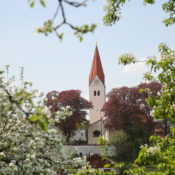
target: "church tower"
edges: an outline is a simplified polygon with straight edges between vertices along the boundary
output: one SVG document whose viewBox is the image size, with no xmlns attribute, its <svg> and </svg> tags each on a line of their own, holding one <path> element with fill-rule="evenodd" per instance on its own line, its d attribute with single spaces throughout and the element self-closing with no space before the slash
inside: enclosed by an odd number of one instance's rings
<svg viewBox="0 0 175 175">
<path fill-rule="evenodd" d="M 101 110 L 105 102 L 105 78 L 101 62 L 100 57 L 98 50 L 98 47 L 96 46 L 93 60 L 89 77 L 89 101 L 91 101 L 93 105 L 93 107 L 90 111 L 90 124 L 91 124 L 99 120 L 101 120 Z"/>
<path fill-rule="evenodd" d="M 104 132 L 103 129 L 103 125 L 102 114 L 101 110 L 105 102 L 105 76 L 103 70 L 102 64 L 101 63 L 100 56 L 98 51 L 98 47 L 96 46 L 93 60 L 89 77 L 89 101 L 92 102 L 93 107 L 94 108 L 90 109 L 90 124 L 88 130 L 88 143 L 91 144 L 97 144 L 99 135 L 100 136 L 103 136 Z"/>
</svg>

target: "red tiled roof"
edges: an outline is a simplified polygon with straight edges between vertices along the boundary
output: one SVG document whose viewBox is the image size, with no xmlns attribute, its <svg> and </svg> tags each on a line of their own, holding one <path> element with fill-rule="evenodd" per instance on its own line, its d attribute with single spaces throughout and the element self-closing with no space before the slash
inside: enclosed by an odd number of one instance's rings
<svg viewBox="0 0 175 175">
<path fill-rule="evenodd" d="M 98 75 L 99 78 L 102 82 L 104 85 L 104 75 L 102 66 L 98 50 L 97 46 L 96 46 L 94 55 L 93 62 L 92 64 L 90 73 L 89 78 L 89 84 L 92 82 L 96 75 Z"/>
</svg>

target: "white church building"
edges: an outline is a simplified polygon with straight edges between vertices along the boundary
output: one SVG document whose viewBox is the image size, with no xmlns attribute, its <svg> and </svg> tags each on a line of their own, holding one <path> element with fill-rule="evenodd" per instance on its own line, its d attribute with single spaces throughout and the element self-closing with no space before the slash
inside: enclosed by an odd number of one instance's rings
<svg viewBox="0 0 175 175">
<path fill-rule="evenodd" d="M 98 47 L 96 46 L 93 60 L 89 77 L 89 101 L 92 102 L 93 107 L 94 108 L 90 109 L 90 124 L 88 127 L 88 144 L 97 144 L 99 136 L 103 136 L 103 138 L 108 140 L 109 138 L 109 133 L 104 127 L 104 122 L 103 114 L 101 111 L 102 108 L 106 100 L 105 80 L 105 76 L 103 70 L 102 64 L 100 58 L 99 52 L 98 51 Z"/>
<path fill-rule="evenodd" d="M 93 106 L 94 107 L 90 109 L 89 113 L 90 119 L 90 123 L 88 127 L 88 144 L 90 145 L 97 144 L 98 142 L 99 137 L 102 136 L 104 139 L 109 140 L 109 132 L 108 130 L 104 128 L 104 119 L 103 114 L 101 110 L 106 101 L 105 79 L 105 75 L 104 74 L 102 65 L 100 57 L 98 50 L 98 47 L 96 46 L 93 60 L 90 72 L 89 79 L 89 102 L 91 102 Z M 72 142 L 80 140 L 85 141 L 86 141 L 86 131 L 84 130 L 77 130 L 74 137 L 70 138 L 71 143 Z"/>
</svg>

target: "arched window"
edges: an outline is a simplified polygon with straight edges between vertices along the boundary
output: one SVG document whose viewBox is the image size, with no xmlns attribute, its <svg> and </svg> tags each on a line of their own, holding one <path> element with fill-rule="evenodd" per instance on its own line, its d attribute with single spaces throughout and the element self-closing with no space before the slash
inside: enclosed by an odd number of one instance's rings
<svg viewBox="0 0 175 175">
<path fill-rule="evenodd" d="M 96 96 L 96 91 L 94 91 L 94 96 Z"/>
<path fill-rule="evenodd" d="M 100 96 L 100 91 L 98 89 L 98 96 Z"/>
<path fill-rule="evenodd" d="M 93 132 L 93 137 L 99 137 L 100 135 L 100 131 L 96 130 L 94 131 Z"/>
</svg>

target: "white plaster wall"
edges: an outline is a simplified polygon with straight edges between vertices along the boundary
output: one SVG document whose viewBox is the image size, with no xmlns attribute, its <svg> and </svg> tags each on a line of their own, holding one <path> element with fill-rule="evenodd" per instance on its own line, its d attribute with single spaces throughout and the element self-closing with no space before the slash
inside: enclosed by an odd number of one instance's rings
<svg viewBox="0 0 175 175">
<path fill-rule="evenodd" d="M 101 119 L 101 110 L 105 102 L 105 87 L 103 83 L 101 81 L 97 75 L 96 76 L 90 85 L 89 90 L 89 101 L 92 102 L 93 106 L 92 110 L 91 108 L 90 111 L 90 124 L 91 124 Z M 100 93 L 100 96 L 96 95 L 95 97 L 94 95 L 94 91 L 98 92 L 99 89 Z"/>
<path fill-rule="evenodd" d="M 107 129 L 103 127 L 103 139 L 104 139 L 109 141 L 109 130 L 107 130 Z"/>
<path fill-rule="evenodd" d="M 97 144 L 98 142 L 99 137 L 94 137 L 93 134 L 94 131 L 97 130 L 101 132 L 102 128 L 102 125 L 101 120 L 91 125 L 89 125 L 88 130 L 88 144 Z M 101 134 L 100 135 L 101 137 Z"/>
</svg>

